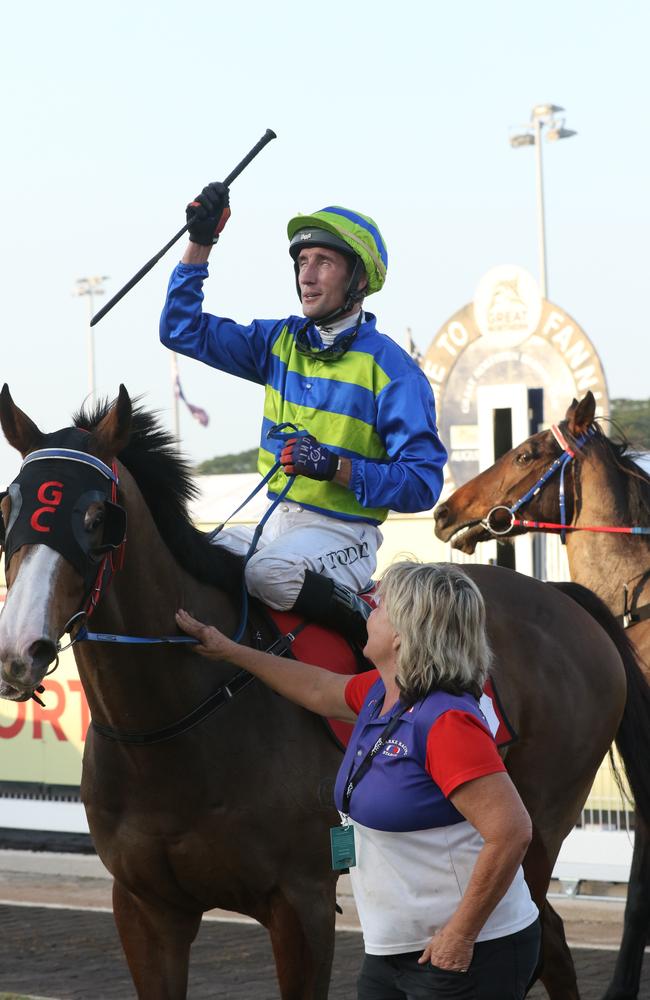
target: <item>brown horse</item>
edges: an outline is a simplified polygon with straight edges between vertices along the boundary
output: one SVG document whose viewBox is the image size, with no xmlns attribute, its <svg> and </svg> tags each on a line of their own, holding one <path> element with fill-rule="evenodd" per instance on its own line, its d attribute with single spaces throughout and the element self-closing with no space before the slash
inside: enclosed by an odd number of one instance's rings
<svg viewBox="0 0 650 1000">
<path fill-rule="evenodd" d="M 630 458 L 628 445 L 617 444 L 605 436 L 595 421 L 595 399 L 590 392 L 579 403 L 574 400 L 558 430 L 576 456 L 567 463 L 565 482 L 565 521 L 571 528 L 608 527 L 650 527 L 650 477 Z M 506 454 L 491 467 L 458 489 L 435 511 L 437 535 L 465 553 L 473 553 L 478 543 L 494 537 L 490 529 L 506 530 L 512 517 L 507 513 L 562 456 L 562 446 L 551 429 L 534 435 Z M 568 529 L 565 538 L 571 578 L 595 592 L 628 628 L 646 676 L 650 681 L 650 535 Z M 637 811 L 635 845 L 626 906 L 624 933 L 613 979 L 604 1000 L 634 1000 L 638 994 L 644 949 L 650 930 L 650 833 L 647 825 Z M 557 470 L 536 494 L 517 511 L 520 520 L 561 524 Z M 531 529 L 516 524 L 508 534 L 521 533 Z"/>
<path fill-rule="evenodd" d="M 331 790 L 341 755 L 317 718 L 280 698 L 226 663 L 207 666 L 184 645 L 78 641 L 73 648 L 92 715 L 83 762 L 82 794 L 97 852 L 114 876 L 114 915 L 139 998 L 177 1000 L 186 996 L 190 947 L 206 909 L 219 907 L 250 914 L 269 928 L 283 1000 L 323 1000 L 327 995 L 334 937 L 335 877 L 329 865 L 327 828 L 335 821 Z M 68 628 L 80 638 L 78 612 L 94 604 L 92 628 L 125 636 L 175 636 L 174 611 L 180 606 L 232 633 L 239 618 L 241 564 L 210 544 L 188 519 L 189 477 L 170 440 L 144 411 L 133 411 L 123 386 L 114 405 L 75 419 L 75 426 L 46 435 L 13 403 L 6 385 L 0 394 L 0 423 L 8 441 L 27 459 L 2 502 L 8 593 L 0 624 L 0 695 L 16 700 L 29 698 L 56 657 L 58 642 Z M 650 696 L 622 632 L 592 595 L 576 587 L 570 598 L 558 589 L 500 568 L 477 566 L 469 569 L 485 596 L 495 660 L 494 676 L 506 713 L 520 738 L 507 749 L 506 764 L 534 821 L 534 838 L 525 863 L 527 878 L 543 915 L 545 954 L 540 976 L 553 1000 L 574 1000 L 579 993 L 560 921 L 544 899 L 561 842 L 574 825 L 604 754 L 615 736 L 640 809 L 650 819 Z M 253 643 L 264 627 L 253 621 L 245 640 Z M 124 513 L 130 527 L 124 543 Z"/>
</svg>

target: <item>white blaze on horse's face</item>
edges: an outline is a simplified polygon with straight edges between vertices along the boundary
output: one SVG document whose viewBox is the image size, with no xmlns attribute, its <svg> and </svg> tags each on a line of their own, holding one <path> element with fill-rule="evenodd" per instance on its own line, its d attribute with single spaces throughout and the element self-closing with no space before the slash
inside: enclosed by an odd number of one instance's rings
<svg viewBox="0 0 650 1000">
<path fill-rule="evenodd" d="M 52 633 L 52 604 L 56 581 L 65 562 L 57 552 L 45 546 L 39 545 L 29 548 L 19 566 L 15 578 L 10 587 L 0 619 L 0 697 L 12 700 L 19 700 L 30 694 L 42 679 L 47 669 L 57 656 L 56 644 L 58 636 Z"/>
</svg>

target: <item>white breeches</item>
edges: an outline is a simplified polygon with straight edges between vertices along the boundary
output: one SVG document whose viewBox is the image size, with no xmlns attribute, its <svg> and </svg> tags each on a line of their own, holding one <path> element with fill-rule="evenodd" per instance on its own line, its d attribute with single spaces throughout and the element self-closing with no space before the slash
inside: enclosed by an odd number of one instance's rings
<svg viewBox="0 0 650 1000">
<path fill-rule="evenodd" d="M 293 607 L 302 587 L 306 569 L 325 574 L 358 594 L 369 587 L 377 564 L 377 551 L 383 539 L 380 530 L 372 524 L 359 521 L 346 521 L 328 517 L 285 500 L 278 506 L 266 524 L 256 551 L 246 565 L 246 582 L 250 593 L 272 608 L 285 611 Z M 214 540 L 214 544 L 239 554 L 246 554 L 255 530 L 250 525 L 224 529 Z"/>
</svg>

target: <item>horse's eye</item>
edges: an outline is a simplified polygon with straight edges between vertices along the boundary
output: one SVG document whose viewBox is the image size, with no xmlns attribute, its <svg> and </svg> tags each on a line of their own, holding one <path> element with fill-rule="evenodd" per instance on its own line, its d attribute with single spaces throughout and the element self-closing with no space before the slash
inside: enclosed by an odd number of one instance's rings
<svg viewBox="0 0 650 1000">
<path fill-rule="evenodd" d="M 532 454 L 527 451 L 518 453 L 515 460 L 518 465 L 527 465 L 532 459 Z"/>
<path fill-rule="evenodd" d="M 89 509 L 86 513 L 84 520 L 84 528 L 86 532 L 91 533 L 93 532 L 103 524 L 104 518 L 104 512 L 102 508 Z"/>
</svg>

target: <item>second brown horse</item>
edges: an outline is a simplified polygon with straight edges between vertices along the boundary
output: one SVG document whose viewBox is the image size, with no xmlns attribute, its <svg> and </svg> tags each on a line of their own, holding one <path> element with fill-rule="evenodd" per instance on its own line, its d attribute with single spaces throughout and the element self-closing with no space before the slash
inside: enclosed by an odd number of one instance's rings
<svg viewBox="0 0 650 1000">
<path fill-rule="evenodd" d="M 618 619 L 628 627 L 627 634 L 639 654 L 641 666 L 650 682 L 650 487 L 650 478 L 635 460 L 631 446 L 608 439 L 595 419 L 596 402 L 589 391 L 581 401 L 572 401 L 556 435 L 549 429 L 535 434 L 504 455 L 494 465 L 455 491 L 435 512 L 437 535 L 465 553 L 473 553 L 478 544 L 493 537 L 486 524 L 492 524 L 500 531 L 509 524 L 506 510 L 516 504 L 564 454 L 558 440 L 564 439 L 576 457 L 567 464 L 565 482 L 566 549 L 572 579 L 594 591 Z M 635 1000 L 638 994 L 644 951 L 650 932 L 650 831 L 642 815 L 637 812 L 634 852 L 628 891 L 623 938 L 612 981 L 603 1000 Z M 534 496 L 517 511 L 519 519 L 562 524 L 557 470 Z M 515 525 L 509 535 L 520 534 L 531 529 Z M 646 534 L 632 534 L 630 528 L 642 529 Z M 592 531 L 590 527 L 616 529 Z M 487 515 L 497 507 L 492 519 Z"/>
</svg>

